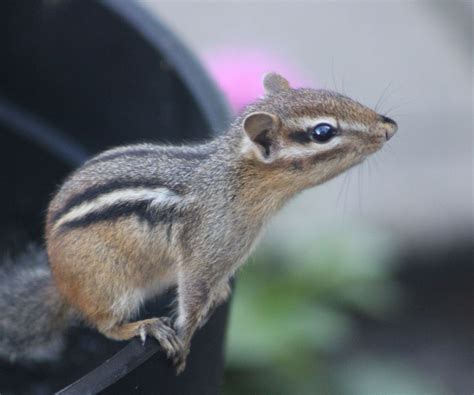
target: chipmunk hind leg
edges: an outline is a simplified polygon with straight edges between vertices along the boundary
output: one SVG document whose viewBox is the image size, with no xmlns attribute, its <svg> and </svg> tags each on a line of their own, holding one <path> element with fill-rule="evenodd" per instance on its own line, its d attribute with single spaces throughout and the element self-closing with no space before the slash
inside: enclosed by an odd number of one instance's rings
<svg viewBox="0 0 474 395">
<path fill-rule="evenodd" d="M 128 340 L 139 336 L 144 344 L 147 336 L 155 338 L 159 343 L 168 357 L 171 358 L 182 353 L 182 349 L 183 349 L 181 341 L 172 327 L 171 320 L 165 316 L 161 318 L 154 318 L 128 323 L 117 324 L 112 326 L 103 324 L 98 327 L 99 331 L 109 338 L 116 340 Z"/>
<path fill-rule="evenodd" d="M 101 333 L 110 338 L 116 340 L 128 340 L 139 336 L 143 343 L 145 342 L 147 337 L 151 337 L 157 340 L 169 358 L 173 357 L 177 354 L 181 353 L 182 349 L 181 342 L 172 326 L 172 322 L 170 318 L 166 317 L 159 317 L 143 320 L 133 321 L 133 317 L 138 313 L 142 304 L 147 297 L 141 290 L 131 289 L 126 290 L 122 289 L 120 295 L 114 295 L 111 293 L 107 296 L 115 302 L 109 301 L 106 305 L 111 307 L 105 311 L 90 318 L 92 323 Z"/>
</svg>

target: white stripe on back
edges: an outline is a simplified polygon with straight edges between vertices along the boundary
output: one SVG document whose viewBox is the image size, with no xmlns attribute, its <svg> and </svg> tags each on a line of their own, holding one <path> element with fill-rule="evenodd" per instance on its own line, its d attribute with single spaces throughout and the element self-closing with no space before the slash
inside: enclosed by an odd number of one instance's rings
<svg viewBox="0 0 474 395">
<path fill-rule="evenodd" d="M 145 188 L 134 188 L 118 190 L 101 195 L 94 199 L 83 203 L 73 208 L 59 219 L 55 224 L 55 229 L 66 223 L 75 220 L 77 220 L 91 213 L 96 212 L 119 203 L 123 203 L 139 201 L 149 201 L 150 205 L 168 204 L 172 204 L 181 200 L 180 197 L 168 189 L 163 187 L 153 189 Z"/>
</svg>

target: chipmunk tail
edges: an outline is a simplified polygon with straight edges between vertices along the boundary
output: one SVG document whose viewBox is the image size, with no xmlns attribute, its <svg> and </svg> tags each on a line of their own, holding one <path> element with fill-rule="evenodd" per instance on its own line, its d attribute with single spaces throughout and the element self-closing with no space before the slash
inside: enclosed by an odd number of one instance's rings
<svg viewBox="0 0 474 395">
<path fill-rule="evenodd" d="M 45 250 L 38 247 L 31 246 L 20 255 L 14 258 L 4 258 L 0 263 L 0 358 L 12 362 L 37 362 L 57 359 L 60 355 L 63 347 L 65 331 L 74 320 L 72 311 L 64 302 L 54 284 Z"/>
</svg>

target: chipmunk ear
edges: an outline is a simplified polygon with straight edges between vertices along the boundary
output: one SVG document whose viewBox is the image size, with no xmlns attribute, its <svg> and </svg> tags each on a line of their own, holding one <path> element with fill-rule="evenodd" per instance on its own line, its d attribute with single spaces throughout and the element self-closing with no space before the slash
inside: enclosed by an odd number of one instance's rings
<svg viewBox="0 0 474 395">
<path fill-rule="evenodd" d="M 280 120 L 278 116 L 267 112 L 254 112 L 248 115 L 247 115 L 243 122 L 243 128 L 246 134 L 250 139 L 253 144 L 252 145 L 257 148 L 265 160 L 269 159 L 272 153 L 274 147 L 274 143 L 271 132 L 279 127 L 280 123 Z"/>
<path fill-rule="evenodd" d="M 289 82 L 282 76 L 274 72 L 271 72 L 264 75 L 263 80 L 263 84 L 266 94 L 273 94 L 285 90 L 290 89 Z"/>
</svg>

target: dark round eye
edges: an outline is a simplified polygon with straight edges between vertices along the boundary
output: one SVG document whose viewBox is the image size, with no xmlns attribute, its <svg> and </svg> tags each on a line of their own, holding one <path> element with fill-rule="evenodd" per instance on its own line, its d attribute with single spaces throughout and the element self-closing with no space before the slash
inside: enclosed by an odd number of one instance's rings
<svg viewBox="0 0 474 395">
<path fill-rule="evenodd" d="M 311 134 L 312 139 L 318 142 L 326 142 L 330 140 L 336 133 L 336 128 L 329 124 L 325 123 L 322 123 L 317 125 L 312 129 Z"/>
</svg>

